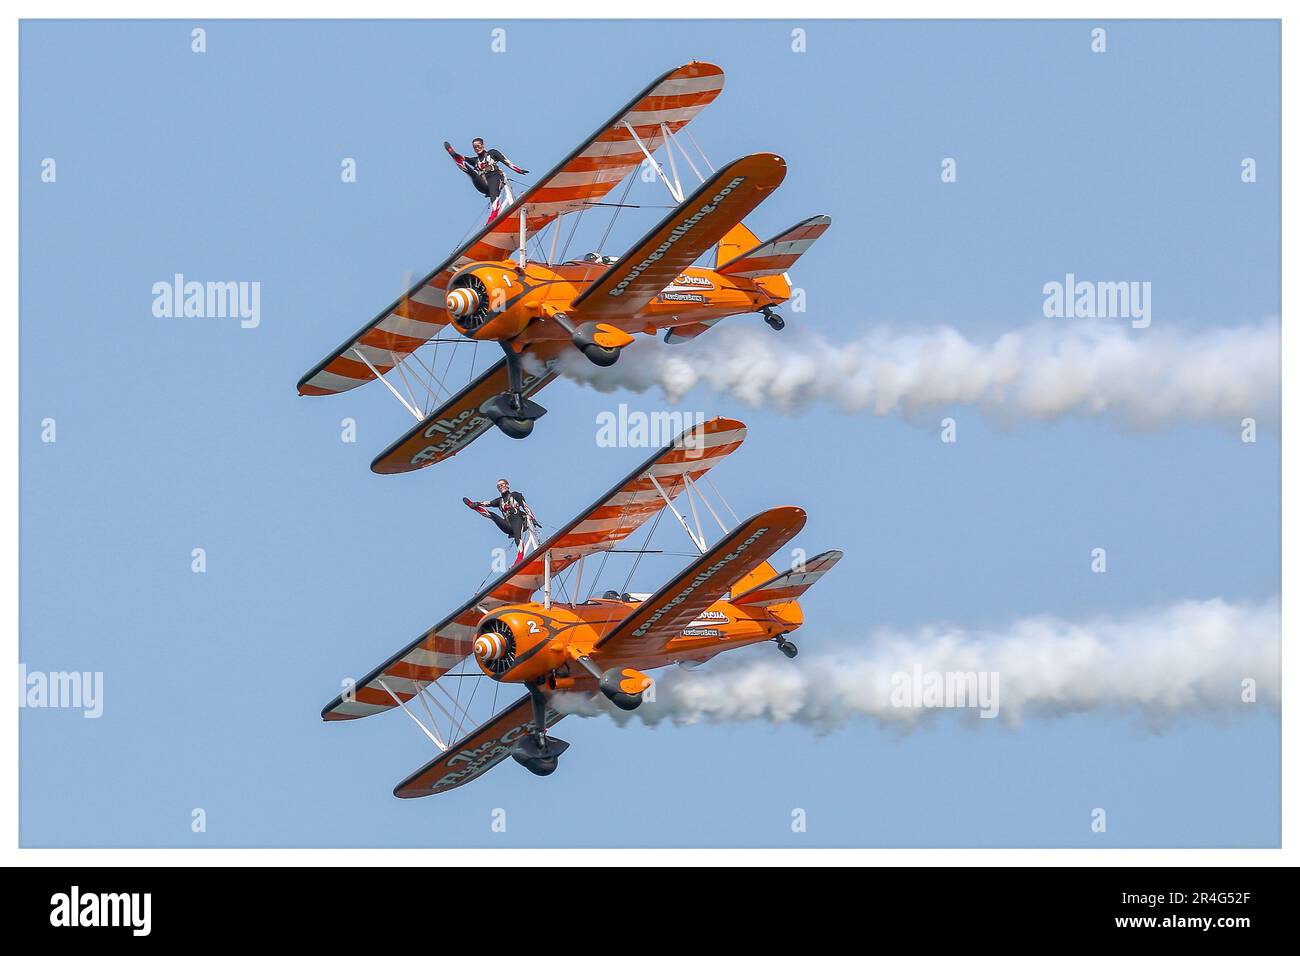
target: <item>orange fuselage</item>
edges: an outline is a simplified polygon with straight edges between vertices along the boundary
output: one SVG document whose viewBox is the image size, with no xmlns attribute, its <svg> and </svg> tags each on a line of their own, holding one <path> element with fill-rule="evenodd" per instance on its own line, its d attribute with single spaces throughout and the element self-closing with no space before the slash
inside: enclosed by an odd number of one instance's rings
<svg viewBox="0 0 1300 956">
<path fill-rule="evenodd" d="M 554 265 L 527 263 L 522 273 L 514 261 L 473 263 L 458 272 L 453 282 L 472 276 L 480 281 L 488 299 L 476 328 L 452 315 L 452 321 L 458 330 L 472 339 L 512 341 L 518 349 L 531 342 L 570 339 L 571 332 L 553 317 L 559 314 L 582 320 L 582 305 L 573 305 L 580 295 L 610 267 L 599 263 L 577 262 Z M 614 317 L 602 316 L 602 321 L 630 334 L 645 333 L 719 319 L 727 316 L 752 312 L 787 301 L 791 288 L 780 275 L 753 279 L 728 276 L 711 269 L 692 267 L 683 271 L 671 284 L 638 310 Z"/>
<path fill-rule="evenodd" d="M 508 625 L 510 638 L 509 654 L 497 660 L 475 659 L 485 674 L 501 682 L 524 683 L 546 678 L 552 689 L 591 689 L 596 683 L 588 670 L 575 662 L 585 655 L 599 671 L 616 665 L 647 670 L 679 662 L 705 661 L 720 652 L 772 639 L 800 627 L 803 615 L 796 601 L 769 607 L 740 606 L 720 599 L 659 650 L 634 656 L 604 653 L 596 644 L 639 606 L 637 602 L 601 599 L 575 605 L 552 603 L 549 609 L 536 601 L 497 608 L 479 623 L 480 634 L 491 629 L 493 620 Z"/>
</svg>

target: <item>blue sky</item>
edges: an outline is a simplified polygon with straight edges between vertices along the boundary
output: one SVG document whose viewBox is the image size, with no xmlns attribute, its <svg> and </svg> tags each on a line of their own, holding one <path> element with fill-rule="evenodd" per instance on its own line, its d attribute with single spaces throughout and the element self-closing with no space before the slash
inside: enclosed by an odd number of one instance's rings
<svg viewBox="0 0 1300 956">
<path fill-rule="evenodd" d="M 725 67 L 727 87 L 691 130 L 714 162 L 762 149 L 787 158 L 786 183 L 749 221 L 761 236 L 823 211 L 836 223 L 794 273 L 809 307 L 791 320 L 845 341 L 876 325 L 955 328 L 982 339 L 1041 319 L 1042 283 L 1065 275 L 1152 280 L 1158 324 L 1196 331 L 1279 316 L 1279 30 L 1272 22 L 1108 23 L 1108 53 L 1089 52 L 1089 23 L 808 23 L 808 52 L 789 52 L 791 23 L 507 23 L 507 53 L 490 53 L 490 23 L 25 22 L 21 32 L 21 658 L 31 670 L 104 671 L 105 715 L 26 709 L 21 716 L 21 840 L 25 846 L 477 846 L 481 845 L 1268 846 L 1280 841 L 1279 718 L 1266 706 L 1234 720 L 1188 717 L 1156 732 L 1136 716 L 1091 714 L 975 728 L 948 714 L 903 737 L 864 721 L 821 738 L 794 726 L 623 727 L 574 717 L 560 726 L 573 746 L 556 776 L 536 780 L 510 764 L 445 797 L 398 802 L 390 788 L 430 757 L 428 745 L 400 714 L 329 726 L 317 716 L 345 676 L 362 674 L 462 602 L 484 577 L 497 534 L 458 503 L 508 473 L 553 528 L 642 460 L 645 449 L 597 449 L 595 414 L 614 407 L 661 408 L 656 393 L 605 395 L 564 382 L 544 392 L 550 414 L 524 444 L 493 434 L 450 462 L 410 476 L 375 477 L 367 464 L 410 420 L 377 385 L 323 400 L 296 397 L 297 377 L 449 251 L 483 213 L 480 200 L 440 150 L 479 135 L 540 174 L 657 74 L 696 57 Z M 959 408 L 960 442 L 944 446 L 928 424 L 815 411 L 790 417 L 697 389 L 681 407 L 745 419 L 751 438 L 715 476 L 738 511 L 799 503 L 810 515 L 799 545 L 848 553 L 806 602 L 805 651 L 847 652 L 880 623 L 902 629 L 942 620 L 988 629 L 1029 614 L 1115 615 L 1184 598 L 1261 601 L 1279 593 L 1279 444 L 1275 428 L 1249 446 L 1230 428 L 1179 425 L 1141 433 L 1104 419 L 1006 425 Z M 260 281 L 262 324 L 154 317 L 150 287 L 179 271 L 191 279 Z M 634 589 L 651 591 L 683 558 L 645 560 Z M 629 215 L 618 220 L 607 251 L 619 252 L 650 224 Z M 958 183 L 939 184 L 939 161 L 958 158 Z M 1102 543 L 1109 573 L 1089 574 L 1089 551 Z M 1258 159 L 1259 183 L 1240 183 L 1241 157 Z M 1088 812 L 1106 806 L 1108 833 L 1090 833 Z M 193 25 L 206 26 L 208 53 L 189 52 Z M 791 807 L 808 810 L 808 833 L 790 832 Z M 340 183 L 342 158 L 358 160 L 358 183 Z M 357 443 L 339 441 L 341 418 L 357 420 Z M 509 810 L 507 833 L 490 832 L 494 807 Z M 41 183 L 42 158 L 57 159 L 58 182 Z M 207 549 L 208 572 L 190 573 L 194 547 Z M 57 420 L 58 442 L 41 443 L 43 418 Z M 207 832 L 191 833 L 192 808 L 207 811 Z M 638 183 L 632 195 L 660 203 L 664 193 Z"/>
</svg>

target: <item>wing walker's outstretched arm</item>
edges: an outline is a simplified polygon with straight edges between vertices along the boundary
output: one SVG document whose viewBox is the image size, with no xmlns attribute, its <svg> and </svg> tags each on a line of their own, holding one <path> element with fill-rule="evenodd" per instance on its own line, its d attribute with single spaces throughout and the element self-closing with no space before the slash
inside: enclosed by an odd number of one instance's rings
<svg viewBox="0 0 1300 956">
<path fill-rule="evenodd" d="M 498 149 L 493 148 L 488 151 L 498 163 L 502 163 L 516 173 L 523 175 L 527 175 L 529 171 L 514 164 Z"/>
</svg>

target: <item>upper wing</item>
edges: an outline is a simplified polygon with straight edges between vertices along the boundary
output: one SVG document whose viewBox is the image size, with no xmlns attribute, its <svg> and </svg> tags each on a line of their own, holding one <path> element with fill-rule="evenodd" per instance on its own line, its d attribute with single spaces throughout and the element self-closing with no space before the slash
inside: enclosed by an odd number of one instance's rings
<svg viewBox="0 0 1300 956">
<path fill-rule="evenodd" d="M 758 153 L 737 160 L 723 167 L 660 222 L 575 300 L 571 311 L 582 320 L 635 313 L 672 282 L 675 277 L 721 239 L 783 181 L 787 166 L 782 158 L 770 153 Z"/>
<path fill-rule="evenodd" d="M 444 752 L 394 787 L 394 795 L 400 798 L 422 797 L 447 791 L 471 782 L 503 760 L 509 754 L 511 745 L 532 728 L 531 698 L 527 694 L 452 745 Z M 565 715 L 548 707 L 545 721 L 548 729 L 553 726 Z"/>
<path fill-rule="evenodd" d="M 801 508 L 786 506 L 772 509 L 755 516 L 734 529 L 684 571 L 643 603 L 596 643 L 593 656 L 601 660 L 613 658 L 632 662 L 642 655 L 657 652 L 728 591 L 734 583 L 792 539 L 804 525 L 807 516 Z"/>
<path fill-rule="evenodd" d="M 718 269 L 719 273 L 738 277 L 753 278 L 784 273 L 829 227 L 831 220 L 830 216 L 820 215 L 808 219 L 721 265 Z"/>
<path fill-rule="evenodd" d="M 769 606 L 797 600 L 801 596 L 843 557 L 843 551 L 833 550 L 816 556 L 804 562 L 802 566 L 779 574 L 731 599 L 736 605 Z"/>
<path fill-rule="evenodd" d="M 453 456 L 492 428 L 492 421 L 479 410 L 484 401 L 507 390 L 508 378 L 506 363 L 503 359 L 486 371 L 422 420 L 373 460 L 371 470 L 379 474 L 395 474 L 415 471 Z M 567 342 L 543 341 L 526 346 L 522 354 L 533 356 L 541 362 L 540 370 L 530 372 L 525 364 L 523 396 L 528 397 L 534 395 L 559 375 L 556 357 L 562 350 L 571 347 Z"/>
<path fill-rule="evenodd" d="M 415 697 L 424 686 L 435 681 L 471 653 L 477 624 L 486 613 L 504 604 L 528 601 L 544 582 L 546 554 L 550 554 L 552 576 L 587 554 L 611 550 L 664 507 L 665 501 L 655 486 L 656 482 L 670 500 L 685 488 L 685 479 L 697 480 L 744 442 L 745 426 L 734 419 L 714 418 L 682 433 L 615 486 L 608 493 L 531 553 L 526 561 L 493 581 L 463 606 L 359 681 L 352 694 L 337 697 L 321 711 L 325 720 L 353 719 L 384 711 Z"/>
<path fill-rule="evenodd" d="M 505 259 L 517 250 L 520 230 L 517 210 L 525 207 L 527 232 L 532 235 L 560 215 L 600 200 L 644 158 L 628 127 L 632 129 L 651 153 L 663 142 L 662 124 L 675 133 L 718 96 L 723 86 L 723 70 L 709 63 L 693 62 L 667 72 L 653 82 L 499 216 L 299 380 L 298 390 L 301 395 L 333 394 L 357 387 L 374 377 L 362 356 L 383 374 L 436 335 L 448 321 L 443 297 L 453 272 L 468 262 Z"/>
<path fill-rule="evenodd" d="M 530 554 L 519 570 L 501 589 L 502 603 L 527 602 L 543 585 L 546 553 L 550 554 L 553 577 L 585 555 L 612 550 L 666 506 L 665 497 L 672 501 L 685 487 L 686 479 L 698 480 L 742 443 L 746 434 L 745 426 L 737 420 L 717 417 L 685 431 L 613 487 L 599 500 Z"/>
</svg>

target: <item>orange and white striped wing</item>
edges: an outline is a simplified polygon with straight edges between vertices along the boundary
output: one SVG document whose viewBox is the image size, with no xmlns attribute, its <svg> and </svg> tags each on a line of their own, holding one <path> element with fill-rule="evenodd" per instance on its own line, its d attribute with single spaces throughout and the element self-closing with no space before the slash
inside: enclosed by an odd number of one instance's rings
<svg viewBox="0 0 1300 956">
<path fill-rule="evenodd" d="M 722 92 L 723 70 L 712 64 L 695 61 L 663 74 L 629 102 L 570 155 L 428 275 L 299 380 L 299 395 L 329 395 L 354 388 L 374 378 L 366 360 L 383 374 L 439 333 L 448 321 L 444 296 L 453 273 L 470 262 L 508 259 L 518 248 L 520 225 L 517 211 L 524 208 L 527 232 L 534 234 L 559 216 L 603 199 L 617 184 L 638 167 L 644 157 L 628 125 L 651 153 L 664 142 L 663 124 L 672 133 L 682 128 Z"/>
<path fill-rule="evenodd" d="M 753 278 L 784 274 L 831 225 L 830 216 L 820 215 L 808 219 L 722 265 L 717 271 L 723 274 L 743 278 Z"/>
<path fill-rule="evenodd" d="M 832 550 L 809 559 L 799 568 L 785 572 L 733 598 L 732 603 L 739 605 L 768 606 L 796 601 L 844 556 L 842 551 Z"/>
<path fill-rule="evenodd" d="M 388 710 L 417 696 L 423 687 L 434 682 L 472 653 L 478 623 L 485 614 L 502 605 L 529 601 L 543 585 L 546 553 L 551 553 L 551 574 L 556 575 L 583 556 L 611 550 L 666 506 L 664 496 L 671 500 L 684 490 L 686 479 L 699 480 L 745 441 L 746 427 L 737 420 L 717 417 L 683 432 L 528 556 L 525 562 L 496 579 L 463 606 L 359 681 L 351 692 L 339 695 L 321 711 L 325 720 L 355 719 Z"/>
<path fill-rule="evenodd" d="M 693 481 L 701 479 L 717 464 L 740 446 L 746 435 L 745 426 L 737 420 L 718 417 L 685 431 L 615 486 L 594 504 L 531 554 L 515 575 L 492 595 L 503 603 L 526 602 L 543 586 L 545 555 L 550 552 L 552 576 L 587 555 L 612 550 L 666 506 L 665 498 L 672 500 L 685 489 L 687 478 Z"/>
<path fill-rule="evenodd" d="M 326 720 L 343 720 L 359 718 L 382 712 L 416 697 L 424 687 L 436 681 L 472 653 L 477 625 L 483 614 L 475 604 L 483 598 L 482 593 L 447 619 L 425 633 L 323 708 L 322 717 Z"/>
</svg>

